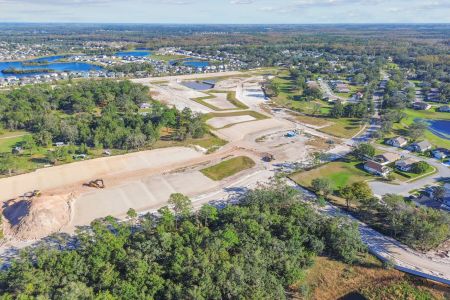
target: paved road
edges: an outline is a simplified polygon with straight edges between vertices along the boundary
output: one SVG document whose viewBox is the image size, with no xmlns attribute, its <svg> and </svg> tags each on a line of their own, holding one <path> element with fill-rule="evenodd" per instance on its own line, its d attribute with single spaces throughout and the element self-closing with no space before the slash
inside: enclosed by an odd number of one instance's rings
<svg viewBox="0 0 450 300">
<path fill-rule="evenodd" d="M 450 168 L 446 166 L 437 160 L 432 158 L 417 157 L 416 155 L 406 150 L 401 149 L 392 147 L 384 146 L 377 146 L 378 149 L 385 151 L 398 153 L 406 158 L 413 158 L 425 161 L 437 169 L 437 173 L 409 183 L 402 183 L 398 185 L 375 181 L 369 183 L 374 193 L 375 194 L 381 196 L 389 193 L 400 194 L 398 195 L 408 196 L 410 191 L 424 187 L 425 185 L 429 185 L 436 184 L 444 178 L 450 178 Z"/>
<path fill-rule="evenodd" d="M 426 255 L 411 249 L 401 243 L 390 237 L 388 237 L 380 233 L 341 210 L 331 205 L 327 205 L 322 210 L 328 214 L 334 216 L 344 215 L 350 218 L 359 224 L 359 230 L 363 241 L 368 247 L 370 252 L 374 254 L 381 259 L 390 261 L 396 265 L 396 267 L 404 271 L 421 276 L 427 276 L 428 278 L 438 280 L 443 283 L 450 284 L 450 263 L 447 261 L 441 261 L 427 257 Z"/>
</svg>

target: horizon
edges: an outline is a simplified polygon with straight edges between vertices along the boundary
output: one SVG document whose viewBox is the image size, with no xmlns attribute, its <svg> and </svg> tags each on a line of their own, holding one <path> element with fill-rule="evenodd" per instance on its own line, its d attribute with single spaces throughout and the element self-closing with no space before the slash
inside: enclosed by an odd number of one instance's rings
<svg viewBox="0 0 450 300">
<path fill-rule="evenodd" d="M 375 1 L 357 0 L 285 0 L 281 1 L 271 0 L 218 0 L 212 5 L 209 0 L 130 0 L 126 2 L 114 0 L 0 0 L 0 23 L 81 23 L 114 24 L 238 24 L 246 25 L 259 24 L 398 24 L 431 24 L 450 23 L 450 0 L 431 1 L 427 2 L 416 0 L 379 0 Z"/>
</svg>

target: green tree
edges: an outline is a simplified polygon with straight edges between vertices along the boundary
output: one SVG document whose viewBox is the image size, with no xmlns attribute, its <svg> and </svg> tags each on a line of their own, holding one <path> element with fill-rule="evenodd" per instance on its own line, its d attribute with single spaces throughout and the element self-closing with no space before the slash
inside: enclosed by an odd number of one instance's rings
<svg viewBox="0 0 450 300">
<path fill-rule="evenodd" d="M 331 183 L 329 179 L 327 178 L 314 178 L 311 183 L 311 187 L 315 192 L 320 194 L 324 196 L 326 196 L 332 192 Z"/>
<path fill-rule="evenodd" d="M 4 154 L 0 154 L 0 173 L 4 174 L 7 173 L 8 173 L 9 176 L 11 176 L 13 171 L 17 169 L 17 162 L 13 156 L 12 154 L 8 153 L 2 153 Z"/>
<path fill-rule="evenodd" d="M 334 105 L 330 111 L 330 116 L 333 118 L 341 118 L 344 114 L 344 108 L 343 104 L 339 101 L 336 101 Z"/>
<path fill-rule="evenodd" d="M 413 140 L 417 140 L 423 137 L 426 130 L 427 130 L 428 126 L 425 122 L 421 121 L 417 121 L 419 122 L 415 122 L 408 127 L 407 131 L 407 135 Z"/>
<path fill-rule="evenodd" d="M 358 159 L 363 160 L 367 158 L 371 158 L 374 157 L 375 153 L 375 149 L 371 144 L 367 143 L 360 143 L 354 148 L 353 153 Z"/>
<path fill-rule="evenodd" d="M 173 206 L 173 209 L 177 217 L 185 217 L 189 216 L 192 212 L 192 203 L 190 199 L 186 196 L 180 193 L 172 193 L 169 198 L 168 203 Z"/>
<path fill-rule="evenodd" d="M 427 162 L 423 161 L 418 161 L 420 162 L 413 163 L 411 167 L 411 171 L 414 173 L 418 174 L 422 174 L 426 172 L 430 167 L 430 166 Z"/>
<path fill-rule="evenodd" d="M 368 199 L 373 197 L 373 193 L 369 185 L 365 182 L 361 181 L 362 182 L 356 182 L 350 185 L 348 185 L 344 187 L 340 190 L 340 195 L 344 198 L 346 199 L 347 210 L 348 209 L 350 208 L 350 203 L 363 200 Z"/>
</svg>

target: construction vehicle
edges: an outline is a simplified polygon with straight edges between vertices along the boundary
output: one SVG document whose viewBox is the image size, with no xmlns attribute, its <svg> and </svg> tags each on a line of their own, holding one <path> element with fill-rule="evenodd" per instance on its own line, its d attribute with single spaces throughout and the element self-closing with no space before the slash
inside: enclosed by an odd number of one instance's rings
<svg viewBox="0 0 450 300">
<path fill-rule="evenodd" d="M 41 196 L 41 191 L 39 190 L 35 190 L 28 192 L 23 195 L 23 199 L 25 200 L 29 199 L 27 200 L 32 200 L 33 198 Z"/>
<path fill-rule="evenodd" d="M 266 162 L 270 162 L 274 160 L 275 159 L 273 155 L 268 153 L 266 153 L 262 158 L 263 161 Z"/>
<path fill-rule="evenodd" d="M 105 185 L 103 179 L 95 179 L 97 180 L 93 180 L 87 183 L 83 184 L 85 186 L 94 188 L 103 189 L 105 188 Z"/>
</svg>

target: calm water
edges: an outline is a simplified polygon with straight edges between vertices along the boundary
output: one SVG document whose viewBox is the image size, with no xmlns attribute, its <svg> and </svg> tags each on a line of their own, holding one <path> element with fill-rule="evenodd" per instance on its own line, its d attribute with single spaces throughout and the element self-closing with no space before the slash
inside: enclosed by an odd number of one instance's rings
<svg viewBox="0 0 450 300">
<path fill-rule="evenodd" d="M 436 135 L 440 137 L 445 139 L 450 140 L 450 120 L 429 120 L 428 122 L 430 131 L 434 133 Z"/>
<path fill-rule="evenodd" d="M 188 60 L 190 61 L 185 61 L 183 64 L 186 66 L 198 68 L 203 68 L 209 66 L 209 62 L 205 61 L 192 61 Z"/>
<path fill-rule="evenodd" d="M 145 48 L 141 48 L 133 51 L 128 51 L 118 52 L 114 55 L 121 57 L 131 56 L 140 57 L 145 57 L 151 55 L 151 52 L 147 50 L 143 49 Z"/>
<path fill-rule="evenodd" d="M 74 71 L 83 72 L 99 70 L 103 70 L 103 68 L 99 66 L 87 63 L 79 62 L 67 62 L 61 63 L 55 62 L 58 60 L 66 56 L 53 56 L 49 57 L 34 59 L 27 62 L 41 62 L 45 61 L 49 62 L 48 64 L 31 66 L 25 65 L 21 61 L 9 62 L 0 62 L 0 77 L 7 77 L 14 76 L 19 78 L 23 77 L 27 77 L 35 75 L 42 75 L 48 73 L 36 72 L 24 74 L 3 74 L 1 71 L 5 69 L 12 68 L 23 70 L 47 69 L 51 69 L 60 72 L 69 72 Z"/>
<path fill-rule="evenodd" d="M 203 68 L 209 66 L 209 62 L 205 61 L 197 61 L 193 59 L 188 58 L 183 60 L 183 65 L 186 66 L 197 68 Z M 172 65 L 180 61 L 175 60 L 168 62 Z"/>
</svg>

